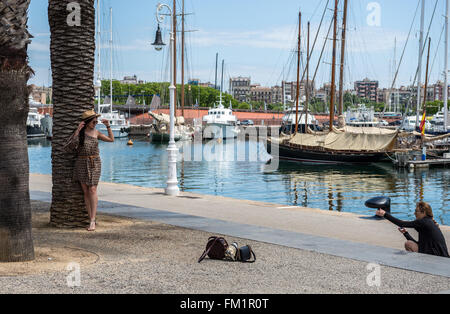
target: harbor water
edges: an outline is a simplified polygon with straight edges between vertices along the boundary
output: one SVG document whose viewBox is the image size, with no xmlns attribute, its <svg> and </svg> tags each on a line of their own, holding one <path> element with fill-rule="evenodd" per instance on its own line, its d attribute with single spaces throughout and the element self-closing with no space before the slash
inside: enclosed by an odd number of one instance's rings
<svg viewBox="0 0 450 314">
<path fill-rule="evenodd" d="M 396 169 L 389 163 L 355 166 L 310 165 L 280 161 L 277 167 L 268 171 L 267 161 L 269 157 L 263 144 L 253 141 L 236 141 L 210 143 L 178 142 L 181 151 L 177 167 L 180 190 L 203 194 L 209 194 L 234 198 L 267 202 L 291 206 L 295 205 L 332 211 L 350 212 L 365 215 L 373 215 L 375 210 L 364 207 L 365 200 L 375 196 L 383 195 L 391 197 L 391 211 L 399 219 L 414 220 L 415 203 L 422 200 L 431 204 L 437 222 L 444 225 L 450 225 L 450 195 L 448 187 L 450 180 L 450 168 L 433 168 L 421 170 Z M 167 179 L 167 145 L 152 143 L 146 140 L 135 140 L 133 146 L 126 146 L 128 139 L 117 139 L 114 143 L 100 143 L 102 166 L 101 181 L 129 184 L 146 187 L 165 188 Z M 51 142 L 45 139 L 29 139 L 29 147 L 30 173 L 51 174 Z"/>
</svg>

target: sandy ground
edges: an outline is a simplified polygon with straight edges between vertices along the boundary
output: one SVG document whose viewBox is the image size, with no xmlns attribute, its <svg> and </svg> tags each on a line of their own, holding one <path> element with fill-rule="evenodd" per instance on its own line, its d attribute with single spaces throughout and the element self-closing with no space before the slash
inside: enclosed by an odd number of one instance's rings
<svg viewBox="0 0 450 314">
<path fill-rule="evenodd" d="M 228 242 L 236 241 L 241 245 L 250 244 L 256 253 L 257 261 L 253 264 L 208 260 L 197 263 L 210 234 L 151 222 L 106 215 L 98 216 L 99 225 L 96 232 L 88 232 L 84 230 L 57 230 L 49 227 L 49 204 L 33 201 L 33 230 L 36 258 L 34 262 L 0 264 L 0 293 L 222 293 L 227 294 L 244 293 L 435 293 L 450 290 L 450 278 L 441 277 L 381 266 L 380 286 L 368 286 L 367 279 L 373 271 L 367 269 L 368 264 L 348 259 L 258 242 L 227 237 Z M 75 268 L 69 268 L 76 262 L 80 268 L 79 286 L 69 287 L 68 283 L 78 283 L 72 280 Z"/>
</svg>

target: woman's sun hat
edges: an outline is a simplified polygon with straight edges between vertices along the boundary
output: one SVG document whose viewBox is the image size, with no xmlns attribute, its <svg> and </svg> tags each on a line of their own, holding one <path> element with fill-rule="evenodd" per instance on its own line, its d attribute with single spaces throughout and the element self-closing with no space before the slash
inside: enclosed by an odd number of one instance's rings
<svg viewBox="0 0 450 314">
<path fill-rule="evenodd" d="M 93 110 L 91 110 L 84 112 L 82 115 L 82 120 L 85 121 L 89 119 L 94 117 L 98 117 L 102 115 L 98 114 Z"/>
</svg>

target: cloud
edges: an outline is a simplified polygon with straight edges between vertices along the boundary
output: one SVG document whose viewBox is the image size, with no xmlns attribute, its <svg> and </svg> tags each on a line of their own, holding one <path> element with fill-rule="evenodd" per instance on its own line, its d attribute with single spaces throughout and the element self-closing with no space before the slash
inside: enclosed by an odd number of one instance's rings
<svg viewBox="0 0 450 314">
<path fill-rule="evenodd" d="M 292 27 L 288 26 L 273 29 L 255 30 L 226 32 L 222 31 L 217 32 L 201 30 L 192 37 L 192 44 L 205 47 L 230 46 L 255 48 L 282 49 L 289 50 L 292 46 L 293 41 L 292 31 Z"/>
<path fill-rule="evenodd" d="M 50 53 L 50 48 L 49 43 L 45 43 L 33 40 L 29 46 L 28 48 L 30 52 L 43 52 Z"/>
<path fill-rule="evenodd" d="M 376 27 L 364 27 L 357 30 L 348 32 L 348 41 L 346 46 L 349 53 L 374 53 L 387 52 L 392 53 L 396 40 L 398 49 L 403 46 L 407 39 L 407 33 L 396 30 L 389 30 Z"/>
<path fill-rule="evenodd" d="M 136 39 L 131 42 L 123 45 L 124 44 L 118 44 L 120 45 L 113 44 L 113 50 L 116 51 L 149 51 L 154 50 L 154 48 L 151 44 L 151 41 L 147 39 Z M 110 45 L 107 43 L 103 43 L 99 46 L 102 50 L 106 49 L 110 49 Z"/>
<path fill-rule="evenodd" d="M 204 47 L 218 47 L 222 46 L 229 47 L 236 47 L 259 48 L 270 49 L 291 50 L 295 49 L 297 40 L 296 25 L 287 25 L 282 27 L 258 30 L 236 31 L 231 32 L 202 30 L 192 36 L 192 44 Z M 403 45 L 407 38 L 407 33 L 396 30 L 389 30 L 376 27 L 364 27 L 357 30 L 349 30 L 347 34 L 347 51 L 353 53 L 362 53 L 392 51 L 394 47 L 394 40 L 397 39 L 397 45 Z M 316 49 L 320 51 L 323 41 L 326 37 L 329 23 L 324 23 L 319 34 Z M 311 25 L 311 44 L 316 35 L 318 25 Z M 304 26 L 302 33 L 303 41 L 302 46 L 304 50 L 306 40 L 306 31 Z M 327 49 L 331 49 L 331 44 L 329 44 Z"/>
<path fill-rule="evenodd" d="M 34 38 L 35 36 L 35 38 L 42 37 L 50 37 L 51 34 L 48 32 L 44 32 L 46 33 L 36 33 L 32 34 Z"/>
</svg>

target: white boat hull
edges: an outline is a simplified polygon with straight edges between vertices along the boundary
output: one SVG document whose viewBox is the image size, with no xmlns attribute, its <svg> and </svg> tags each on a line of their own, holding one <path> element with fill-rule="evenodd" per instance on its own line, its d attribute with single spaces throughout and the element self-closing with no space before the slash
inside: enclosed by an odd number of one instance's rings
<svg viewBox="0 0 450 314">
<path fill-rule="evenodd" d="M 223 124 L 211 123 L 212 124 L 207 124 L 203 130 L 203 138 L 206 139 L 216 139 L 220 138 L 224 139 L 231 138 L 236 138 L 239 133 L 239 130 L 237 126 L 233 125 L 227 125 Z"/>
</svg>

